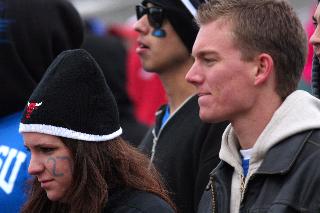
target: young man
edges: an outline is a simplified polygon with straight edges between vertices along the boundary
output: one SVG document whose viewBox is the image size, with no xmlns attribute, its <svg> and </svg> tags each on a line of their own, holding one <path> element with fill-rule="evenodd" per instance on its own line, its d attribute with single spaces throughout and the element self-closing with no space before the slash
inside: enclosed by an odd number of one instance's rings
<svg viewBox="0 0 320 213">
<path fill-rule="evenodd" d="M 135 25 L 135 30 L 139 33 L 137 53 L 139 54 L 144 69 L 158 74 L 164 86 L 168 99 L 168 104 L 162 107 L 157 113 L 156 123 L 154 127 L 150 129 L 140 146 L 141 149 L 151 157 L 151 159 L 163 177 L 179 210 L 185 213 L 194 212 L 209 178 L 209 172 L 217 165 L 218 159 L 218 151 L 220 147 L 221 135 L 227 124 L 223 123 L 213 125 L 205 124 L 200 120 L 198 114 L 199 108 L 197 102 L 197 96 L 195 96 L 195 88 L 184 79 L 187 72 L 193 63 L 193 59 L 190 54 L 198 29 L 193 20 L 193 15 L 198 5 L 193 5 L 190 1 L 170 0 L 148 0 L 142 2 L 142 5 L 137 5 L 137 14 L 138 20 Z"/>
<path fill-rule="evenodd" d="M 83 24 L 79 14 L 69 1 L 61 0 L 52 0 L 48 1 L 38 0 L 0 0 L 0 73 L 1 71 L 0 83 L 1 87 L 0 94 L 1 99 L 0 104 L 0 213 L 7 213 L 20 212 L 20 208 L 26 199 L 25 193 L 29 176 L 27 172 L 30 156 L 23 144 L 22 138 L 18 131 L 23 109 L 29 97 L 47 68 L 56 56 L 61 52 L 69 49 L 80 48 L 83 40 Z M 31 104 L 30 107 L 37 107 Z"/>
<path fill-rule="evenodd" d="M 305 61 L 307 50 L 307 44 L 305 32 L 297 16 L 290 5 L 284 0 L 214 0 L 205 4 L 199 9 L 197 20 L 200 26 L 200 30 L 192 50 L 195 62 L 185 78 L 196 86 L 199 97 L 200 110 L 199 114 L 202 120 L 209 122 L 215 122 L 229 120 L 231 123 L 224 132 L 220 152 L 221 163 L 210 173 L 210 182 L 200 202 L 198 212 L 238 212 L 320 212 L 320 171 L 318 163 L 320 159 L 320 101 L 306 92 L 296 90 Z"/>
</svg>

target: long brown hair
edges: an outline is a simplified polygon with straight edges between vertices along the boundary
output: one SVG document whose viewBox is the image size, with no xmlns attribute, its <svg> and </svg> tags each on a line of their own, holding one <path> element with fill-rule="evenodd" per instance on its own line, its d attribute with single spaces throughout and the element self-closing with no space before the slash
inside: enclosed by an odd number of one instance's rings
<svg viewBox="0 0 320 213">
<path fill-rule="evenodd" d="M 60 202 L 53 202 L 48 199 L 45 192 L 40 186 L 39 182 L 34 178 L 28 200 L 22 209 L 21 213 L 56 212 L 80 212 L 101 213 L 108 200 L 108 191 L 119 188 L 131 188 L 152 193 L 159 196 L 167 202 L 174 208 L 172 203 L 158 173 L 154 167 L 148 168 L 150 160 L 127 143 L 120 137 L 104 142 L 90 142 L 64 138 L 61 138 L 64 143 L 71 151 L 74 161 L 74 168 L 73 173 L 74 181 L 71 188 L 66 196 L 65 200 L 69 200 L 67 205 Z"/>
</svg>

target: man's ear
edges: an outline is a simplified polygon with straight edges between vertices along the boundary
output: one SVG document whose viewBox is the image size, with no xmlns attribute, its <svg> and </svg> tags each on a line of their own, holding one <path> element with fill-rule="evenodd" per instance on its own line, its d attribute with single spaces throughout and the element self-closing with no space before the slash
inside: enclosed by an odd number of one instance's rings
<svg viewBox="0 0 320 213">
<path fill-rule="evenodd" d="M 254 84 L 257 85 L 262 84 L 268 81 L 268 80 L 271 76 L 272 73 L 274 69 L 274 62 L 272 58 L 269 54 L 263 53 L 256 56 L 256 61 L 258 65 L 258 68 L 256 73 L 255 74 L 255 79 Z"/>
</svg>

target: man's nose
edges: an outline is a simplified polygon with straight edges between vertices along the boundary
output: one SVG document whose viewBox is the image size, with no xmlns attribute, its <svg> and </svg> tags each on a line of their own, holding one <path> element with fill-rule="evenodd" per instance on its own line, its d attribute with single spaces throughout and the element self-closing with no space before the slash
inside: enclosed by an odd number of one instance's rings
<svg viewBox="0 0 320 213">
<path fill-rule="evenodd" d="M 143 15 L 140 19 L 136 21 L 133 27 L 136 32 L 143 34 L 147 34 L 149 30 L 150 26 L 148 20 L 147 15 Z"/>
</svg>

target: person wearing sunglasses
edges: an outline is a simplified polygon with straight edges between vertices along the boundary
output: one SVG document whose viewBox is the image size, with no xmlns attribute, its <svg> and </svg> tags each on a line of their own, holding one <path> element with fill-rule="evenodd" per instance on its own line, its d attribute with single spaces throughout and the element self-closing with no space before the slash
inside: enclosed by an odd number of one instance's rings
<svg viewBox="0 0 320 213">
<path fill-rule="evenodd" d="M 227 123 L 207 124 L 201 122 L 199 115 L 198 98 L 195 94 L 195 88 L 185 80 L 185 76 L 193 63 L 193 59 L 190 55 L 194 41 L 198 32 L 198 28 L 194 21 L 194 15 L 200 3 L 195 1 L 165 0 L 146 0 L 136 7 L 137 21 L 134 26 L 139 35 L 137 40 L 138 46 L 136 50 L 146 71 L 158 74 L 164 86 L 168 99 L 168 103 L 160 108 L 156 115 L 155 125 L 149 130 L 139 147 L 143 152 L 147 154 L 162 176 L 179 211 L 186 213 L 195 212 L 197 205 L 209 179 L 209 173 L 218 163 L 218 155 L 222 133 Z"/>
<path fill-rule="evenodd" d="M 145 15 L 147 15 L 148 21 L 151 27 L 155 28 L 154 29 L 152 32 L 152 35 L 156 37 L 165 37 L 166 35 L 165 31 L 161 28 L 164 18 L 164 12 L 163 8 L 157 7 L 146 7 L 142 5 L 136 5 L 136 12 L 137 18 L 138 20 L 144 16 Z"/>
</svg>

